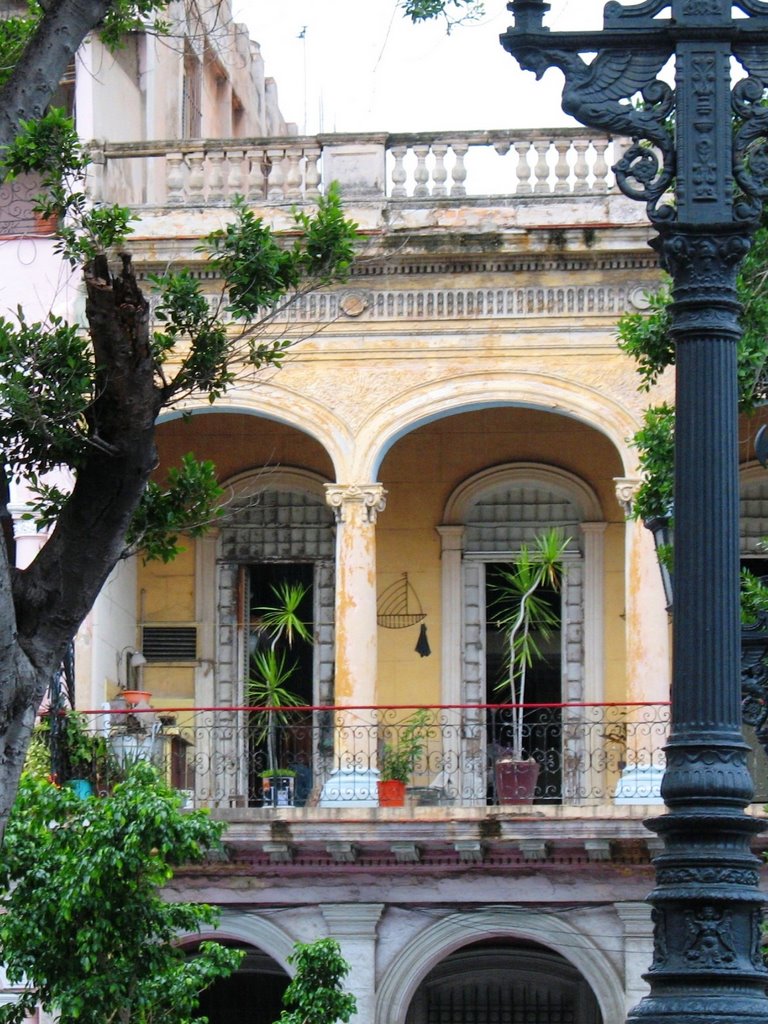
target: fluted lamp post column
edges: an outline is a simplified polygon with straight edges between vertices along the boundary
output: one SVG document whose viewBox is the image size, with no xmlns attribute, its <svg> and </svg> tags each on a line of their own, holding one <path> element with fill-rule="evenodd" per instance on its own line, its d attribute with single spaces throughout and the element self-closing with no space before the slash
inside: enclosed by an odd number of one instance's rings
<svg viewBox="0 0 768 1024">
<path fill-rule="evenodd" d="M 654 960 L 646 976 L 652 990 L 629 1015 L 630 1021 L 672 1024 L 764 1024 L 768 1020 L 767 973 L 761 953 L 761 898 L 758 888 L 758 859 L 750 852 L 750 839 L 763 827 L 745 812 L 753 792 L 741 730 L 736 349 L 740 333 L 735 277 L 768 194 L 768 110 L 760 104 L 768 83 L 768 1 L 756 0 L 647 0 L 629 5 L 613 1 L 605 6 L 603 30 L 592 32 L 551 32 L 543 23 L 550 5 L 540 0 L 512 0 L 513 25 L 500 39 L 505 49 L 538 78 L 552 65 L 564 72 L 563 110 L 585 125 L 634 140 L 614 169 L 618 186 L 628 196 L 645 202 L 657 235 L 652 243 L 673 280 L 672 331 L 676 345 L 675 599 L 671 725 L 662 790 L 668 813 L 648 823 L 664 840 L 664 851 L 655 858 L 656 886 L 649 898 L 654 922 Z M 672 56 L 675 60 L 674 88 L 657 77 Z M 747 76 L 732 88 L 731 57 L 743 67 Z"/>
</svg>

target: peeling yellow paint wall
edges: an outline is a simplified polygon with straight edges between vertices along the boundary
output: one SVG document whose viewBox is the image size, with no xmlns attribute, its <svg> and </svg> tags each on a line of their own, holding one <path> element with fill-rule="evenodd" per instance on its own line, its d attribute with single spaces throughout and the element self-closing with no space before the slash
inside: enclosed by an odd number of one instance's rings
<svg viewBox="0 0 768 1024">
<path fill-rule="evenodd" d="M 139 624 L 187 624 L 195 622 L 195 541 L 185 540 L 183 544 L 185 548 L 174 560 L 166 564 L 159 561 L 140 563 L 138 568 Z M 153 704 L 158 705 L 173 703 L 177 699 L 192 699 L 194 694 L 194 665 L 150 664 L 141 667 L 143 688 L 151 691 Z"/>
</svg>

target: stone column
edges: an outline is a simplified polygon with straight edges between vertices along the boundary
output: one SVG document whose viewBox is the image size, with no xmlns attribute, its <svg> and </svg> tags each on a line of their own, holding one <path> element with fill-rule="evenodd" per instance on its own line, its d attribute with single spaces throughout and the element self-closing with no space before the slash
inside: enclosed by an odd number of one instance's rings
<svg viewBox="0 0 768 1024">
<path fill-rule="evenodd" d="M 336 620 L 335 704 L 341 707 L 366 708 L 377 703 L 377 589 L 375 527 L 378 513 L 385 509 L 386 493 L 380 483 L 360 485 L 326 484 L 326 499 L 334 511 L 337 523 L 335 612 Z M 376 738 L 375 727 L 375 712 L 353 710 L 336 715 L 335 746 L 339 792 L 324 790 L 322 803 L 375 801 L 375 793 L 368 791 L 376 779 L 369 775 L 375 767 Z"/>
<path fill-rule="evenodd" d="M 357 1012 L 350 1020 L 359 1024 L 369 1024 L 376 1019 L 376 962 L 377 926 L 383 910 L 383 904 L 347 903 L 321 905 L 320 909 L 328 927 L 328 934 L 339 942 L 342 954 L 351 968 L 344 987 L 357 998 Z"/>
<path fill-rule="evenodd" d="M 441 702 L 449 706 L 464 703 L 462 691 L 462 628 L 463 592 L 462 583 L 462 556 L 465 527 L 461 525 L 443 525 L 436 527 L 441 539 L 441 632 L 442 636 L 441 653 Z M 457 709 L 448 709 L 443 711 L 441 718 L 443 726 L 442 773 L 432 784 L 445 787 L 448 792 L 455 790 L 462 791 L 461 770 L 467 759 L 462 753 L 462 712 Z"/>
<path fill-rule="evenodd" d="M 660 572 L 651 533 L 641 522 L 629 519 L 626 528 L 625 571 L 625 591 L 627 698 L 629 702 L 665 702 L 669 700 L 670 679 L 669 624 Z M 660 751 L 666 739 L 666 725 L 662 724 L 660 710 L 628 709 L 627 718 L 626 767 L 615 793 L 615 803 L 661 804 L 660 788 L 663 771 L 663 757 Z M 628 516 L 639 479 L 615 479 L 617 498 Z"/>
<path fill-rule="evenodd" d="M 624 986 L 627 1012 L 648 994 L 649 987 L 643 977 L 653 956 L 653 929 L 650 906 L 643 902 L 624 902 L 615 904 L 615 908 L 622 925 L 624 936 Z"/>
</svg>

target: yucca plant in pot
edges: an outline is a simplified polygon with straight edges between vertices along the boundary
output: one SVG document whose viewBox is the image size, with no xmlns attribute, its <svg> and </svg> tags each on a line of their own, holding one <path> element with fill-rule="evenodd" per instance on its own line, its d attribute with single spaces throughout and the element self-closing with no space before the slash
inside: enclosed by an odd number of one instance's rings
<svg viewBox="0 0 768 1024">
<path fill-rule="evenodd" d="M 535 537 L 532 544 L 523 544 L 515 558 L 499 569 L 492 608 L 497 626 L 503 631 L 505 677 L 497 687 L 508 697 L 510 703 L 509 744 L 495 759 L 494 765 L 497 799 L 501 802 L 532 802 L 540 768 L 539 764 L 525 749 L 525 711 L 527 671 L 542 655 L 541 646 L 560 625 L 561 616 L 547 598 L 547 593 L 560 591 L 563 568 L 563 557 L 570 541 L 553 528 Z"/>
<path fill-rule="evenodd" d="M 254 610 L 258 613 L 257 639 L 265 640 L 268 646 L 254 649 L 250 658 L 250 676 L 247 684 L 246 695 L 250 706 L 268 709 L 253 718 L 253 738 L 257 744 L 266 743 L 267 769 L 261 773 L 264 803 L 273 806 L 293 804 L 295 771 L 278 763 L 278 727 L 289 723 L 290 713 L 284 709 L 302 706 L 302 701 L 290 688 L 290 682 L 298 670 L 298 662 L 289 660 L 294 641 L 297 637 L 311 644 L 313 636 L 298 612 L 308 588 L 302 584 L 283 582 L 271 587 L 276 604 L 261 606 Z"/>
</svg>

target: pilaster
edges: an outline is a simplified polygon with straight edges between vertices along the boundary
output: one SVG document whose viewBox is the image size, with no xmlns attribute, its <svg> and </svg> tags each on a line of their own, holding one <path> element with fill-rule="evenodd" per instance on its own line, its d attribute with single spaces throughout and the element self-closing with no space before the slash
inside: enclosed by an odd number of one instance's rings
<svg viewBox="0 0 768 1024">
<path fill-rule="evenodd" d="M 357 1000 L 357 1012 L 351 1019 L 352 1023 L 366 1024 L 375 1020 L 376 982 L 376 958 L 377 928 L 384 906 L 383 904 L 347 903 L 321 905 L 320 909 L 326 922 L 329 934 L 339 942 L 342 954 L 350 966 L 350 972 L 346 980 L 345 987 L 354 994 Z"/>
</svg>

